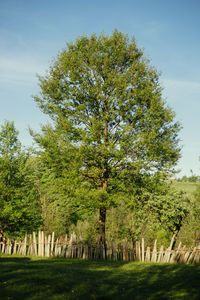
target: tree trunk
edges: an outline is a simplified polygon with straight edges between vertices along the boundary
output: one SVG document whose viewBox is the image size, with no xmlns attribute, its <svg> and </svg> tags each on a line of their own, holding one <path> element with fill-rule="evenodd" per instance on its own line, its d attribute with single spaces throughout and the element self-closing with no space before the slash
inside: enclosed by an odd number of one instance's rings
<svg viewBox="0 0 200 300">
<path fill-rule="evenodd" d="M 99 239 L 100 243 L 104 246 L 105 250 L 105 258 L 106 256 L 106 240 L 105 235 L 106 215 L 106 206 L 105 199 L 101 199 L 102 203 L 100 204 L 99 215 Z M 103 174 L 100 189 L 102 192 L 107 191 L 108 183 L 108 176 L 109 178 L 108 169 L 108 160 L 107 153 L 104 158 L 103 169 Z M 105 118 L 104 125 L 103 143 L 105 152 L 107 150 L 108 142 L 108 123 L 107 118 Z M 108 106 L 107 99 L 105 99 L 104 104 L 103 111 L 105 115 L 104 114 L 104 118 L 108 111 Z"/>
<path fill-rule="evenodd" d="M 106 217 L 106 209 L 105 207 L 101 207 L 99 211 L 99 233 L 100 239 L 99 239 L 103 246 L 106 247 L 105 231 Z"/>
<path fill-rule="evenodd" d="M 174 241 L 172 246 L 172 250 L 174 250 L 176 245 L 178 234 L 182 226 L 180 225 L 181 226 L 177 226 L 176 231 L 173 233 L 175 234 Z"/>
<path fill-rule="evenodd" d="M 106 206 L 105 199 L 101 199 L 102 203 L 100 204 L 99 213 L 99 241 L 104 247 L 106 252 L 106 241 L 105 234 L 106 216 Z M 105 169 L 104 176 L 104 181 L 100 189 L 101 189 L 102 192 L 107 190 L 108 182 L 108 174 L 107 169 Z M 104 195 L 103 196 L 104 198 Z"/>
</svg>

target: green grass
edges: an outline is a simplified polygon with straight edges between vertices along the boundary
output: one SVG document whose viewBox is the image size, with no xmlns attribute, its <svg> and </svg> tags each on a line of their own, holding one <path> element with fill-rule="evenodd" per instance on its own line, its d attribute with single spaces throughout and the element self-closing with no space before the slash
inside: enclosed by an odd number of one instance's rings
<svg viewBox="0 0 200 300">
<path fill-rule="evenodd" d="M 26 257 L 6 257 L 4 256 L 0 258 L 0 300 L 7 299 L 7 300 L 18 299 L 22 300 L 27 299 L 53 299 L 57 300 L 62 299 L 130 299 L 142 299 L 140 300 L 151 299 L 200 299 L 200 265 L 155 264 L 151 263 L 143 263 L 131 262 L 127 263 L 121 262 L 89 261 L 73 259 L 43 259 L 39 258 L 35 259 Z"/>
<path fill-rule="evenodd" d="M 172 183 L 175 188 L 179 191 L 181 190 L 185 191 L 188 196 L 192 196 L 196 190 L 197 186 L 200 185 L 200 183 L 186 182 L 174 182 Z"/>
</svg>

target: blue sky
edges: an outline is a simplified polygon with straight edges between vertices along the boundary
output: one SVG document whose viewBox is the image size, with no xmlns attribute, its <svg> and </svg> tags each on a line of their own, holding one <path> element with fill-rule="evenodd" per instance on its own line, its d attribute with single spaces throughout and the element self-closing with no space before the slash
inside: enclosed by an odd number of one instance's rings
<svg viewBox="0 0 200 300">
<path fill-rule="evenodd" d="M 163 96 L 176 113 L 176 119 L 182 123 L 183 128 L 180 134 L 182 149 L 182 155 L 177 168 L 182 170 L 179 176 L 190 174 L 190 168 L 196 174 L 200 175 L 200 141 L 199 137 L 200 121 L 200 22 L 200 0 L 120 0 L 101 1 L 91 0 L 77 1 L 59 0 L 0 0 L 0 124 L 5 120 L 14 120 L 16 127 L 20 132 L 20 139 L 24 145 L 32 145 L 32 140 L 28 133 L 28 126 L 37 131 L 49 118 L 42 114 L 33 101 L 32 95 L 36 95 L 39 91 L 36 73 L 43 75 L 59 51 L 63 49 L 66 43 L 83 34 L 100 33 L 111 34 L 115 28 L 128 34 L 130 37 L 134 35 L 139 46 L 144 49 L 145 56 L 151 59 L 151 63 L 162 73 L 160 81 L 164 89 Z"/>
</svg>

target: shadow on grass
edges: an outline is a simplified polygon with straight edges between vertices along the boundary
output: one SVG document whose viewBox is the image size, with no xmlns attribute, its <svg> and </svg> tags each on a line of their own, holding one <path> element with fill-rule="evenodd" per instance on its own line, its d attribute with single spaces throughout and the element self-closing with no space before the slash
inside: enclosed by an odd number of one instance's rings
<svg viewBox="0 0 200 300">
<path fill-rule="evenodd" d="M 18 263 L 30 261 L 30 258 L 28 257 L 0 257 L 0 264 L 3 263 L 10 262 L 8 263 L 12 262 L 16 262 Z"/>
<path fill-rule="evenodd" d="M 0 258 L 0 299 L 59 299 L 130 299 L 139 299 L 143 300 L 148 299 L 193 299 L 200 300 L 200 265 L 193 266 L 189 265 L 156 264 L 129 262 L 131 263 L 117 262 L 92 261 L 65 259 L 55 259 L 31 260 L 28 258 Z"/>
</svg>

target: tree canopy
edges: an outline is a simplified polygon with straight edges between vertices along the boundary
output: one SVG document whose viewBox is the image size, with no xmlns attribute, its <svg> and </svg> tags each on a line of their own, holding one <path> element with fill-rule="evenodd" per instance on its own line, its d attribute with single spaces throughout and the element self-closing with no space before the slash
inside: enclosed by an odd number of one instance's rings
<svg viewBox="0 0 200 300">
<path fill-rule="evenodd" d="M 18 235 L 23 234 L 27 231 L 35 230 L 41 224 L 40 211 L 40 207 L 37 200 L 37 192 L 34 187 L 34 183 L 31 176 L 29 167 L 27 169 L 27 164 L 29 156 L 22 148 L 21 144 L 18 138 L 18 132 L 15 127 L 14 122 L 5 121 L 1 126 L 0 131 L 0 230 L 11 235 Z"/>
<path fill-rule="evenodd" d="M 178 145 L 178 132 L 181 126 L 174 121 L 175 114 L 166 104 L 162 97 L 162 90 L 159 80 L 159 74 L 156 70 L 144 56 L 143 52 L 136 44 L 134 38 L 130 39 L 124 34 L 115 30 L 110 36 L 102 34 L 98 36 L 94 34 L 89 37 L 83 35 L 75 41 L 69 44 L 60 52 L 44 77 L 39 77 L 40 87 L 40 94 L 34 98 L 40 109 L 52 119 L 53 127 L 67 144 L 71 146 L 71 150 L 79 156 L 79 165 L 78 174 L 87 189 L 95 193 L 95 202 L 99 210 L 99 230 L 101 242 L 105 242 L 106 209 L 111 205 L 114 194 L 130 191 L 130 187 L 139 182 L 145 182 L 144 178 L 152 175 L 156 177 L 172 170 L 180 155 L 180 149 Z"/>
</svg>

